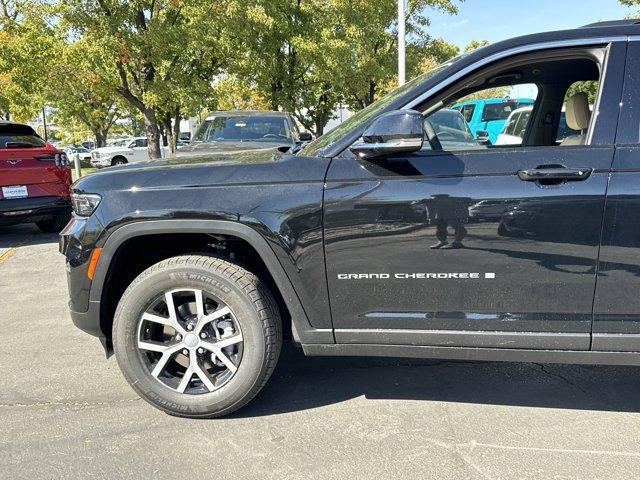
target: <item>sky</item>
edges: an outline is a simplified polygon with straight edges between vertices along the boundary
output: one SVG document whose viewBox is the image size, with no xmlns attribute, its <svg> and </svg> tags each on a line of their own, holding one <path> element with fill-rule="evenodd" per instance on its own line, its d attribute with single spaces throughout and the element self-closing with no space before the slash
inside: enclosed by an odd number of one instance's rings
<svg viewBox="0 0 640 480">
<path fill-rule="evenodd" d="M 488 40 L 494 42 L 521 35 L 545 31 L 572 28 L 603 20 L 613 20 L 622 18 L 636 12 L 637 8 L 623 7 L 615 0 L 468 0 L 462 2 L 453 0 L 460 7 L 457 15 L 446 15 L 430 9 L 427 14 L 431 20 L 431 25 L 428 30 L 433 37 L 440 37 L 463 48 L 472 40 Z"/>
</svg>

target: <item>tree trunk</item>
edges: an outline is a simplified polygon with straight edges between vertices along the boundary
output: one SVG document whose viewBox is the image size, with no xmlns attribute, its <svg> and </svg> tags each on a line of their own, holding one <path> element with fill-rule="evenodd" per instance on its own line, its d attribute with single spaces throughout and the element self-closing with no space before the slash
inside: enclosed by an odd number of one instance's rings
<svg viewBox="0 0 640 480">
<path fill-rule="evenodd" d="M 179 113 L 173 120 L 173 126 L 170 121 L 167 129 L 169 141 L 169 155 L 174 156 L 176 152 L 177 148 L 177 143 L 179 139 L 180 133 L 180 122 L 181 118 L 180 118 Z"/>
<path fill-rule="evenodd" d="M 148 142 L 148 151 L 151 159 L 157 159 L 162 158 L 162 154 L 160 142 L 161 135 L 158 121 L 154 111 L 150 108 L 145 108 L 142 114 L 144 123 L 145 131 Z"/>
<path fill-rule="evenodd" d="M 98 148 L 106 146 L 107 133 L 97 130 L 99 131 L 94 131 L 93 133 L 95 140 L 96 148 Z"/>
</svg>

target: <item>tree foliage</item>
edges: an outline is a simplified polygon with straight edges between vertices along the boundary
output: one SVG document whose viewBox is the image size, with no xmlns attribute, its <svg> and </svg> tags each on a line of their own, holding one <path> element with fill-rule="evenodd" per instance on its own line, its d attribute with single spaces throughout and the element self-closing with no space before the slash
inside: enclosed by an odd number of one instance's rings
<svg viewBox="0 0 640 480">
<path fill-rule="evenodd" d="M 356 110 L 368 105 L 397 85 L 397 2 L 393 0 L 232 0 L 225 2 L 198 0 L 0 0 L 0 113 L 24 120 L 34 115 L 45 103 L 54 109 L 57 122 L 94 138 L 100 146 L 118 118 L 132 116 L 143 124 L 152 158 L 160 156 L 161 138 L 175 148 L 181 119 L 200 114 L 204 109 L 277 109 L 292 112 L 304 127 L 320 136 L 339 105 Z M 407 48 L 407 75 L 411 77 L 458 54 L 458 47 L 428 35 L 430 10 L 456 13 L 456 0 L 417 0 L 409 2 L 406 14 Z M 74 139 L 80 134 L 64 133 Z"/>
</svg>

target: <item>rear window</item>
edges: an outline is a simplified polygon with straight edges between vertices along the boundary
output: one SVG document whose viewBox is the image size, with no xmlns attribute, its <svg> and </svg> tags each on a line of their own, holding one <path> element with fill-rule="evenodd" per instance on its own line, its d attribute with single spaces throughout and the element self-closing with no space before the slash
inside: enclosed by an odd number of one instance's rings
<svg viewBox="0 0 640 480">
<path fill-rule="evenodd" d="M 25 125 L 5 124 L 4 125 L 0 124 L 0 149 L 15 148 L 36 148 L 45 146 L 45 141 L 37 135 L 35 131 L 30 127 Z"/>
</svg>

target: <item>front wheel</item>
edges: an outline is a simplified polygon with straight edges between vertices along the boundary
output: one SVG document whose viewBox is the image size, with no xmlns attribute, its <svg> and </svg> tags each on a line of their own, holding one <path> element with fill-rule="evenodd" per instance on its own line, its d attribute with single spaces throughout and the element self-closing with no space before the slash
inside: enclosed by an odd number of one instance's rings
<svg viewBox="0 0 640 480">
<path fill-rule="evenodd" d="M 141 397 L 156 407 L 172 415 L 195 418 L 213 418 L 233 412 L 249 402 L 263 387 L 276 365 L 282 343 L 282 329 L 276 302 L 266 287 L 256 276 L 235 264 L 217 258 L 202 256 L 178 256 L 157 263 L 138 276 L 125 291 L 116 310 L 113 328 L 114 349 L 119 366 L 131 386 Z"/>
</svg>

